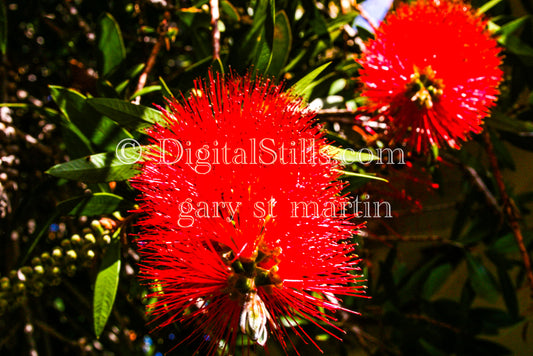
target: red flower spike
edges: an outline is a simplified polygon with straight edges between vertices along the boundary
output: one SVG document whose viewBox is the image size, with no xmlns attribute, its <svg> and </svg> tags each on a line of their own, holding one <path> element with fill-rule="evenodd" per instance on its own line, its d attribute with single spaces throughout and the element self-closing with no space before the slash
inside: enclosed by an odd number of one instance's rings
<svg viewBox="0 0 533 356">
<path fill-rule="evenodd" d="M 503 73 L 501 69 L 501 50 L 487 29 L 487 21 L 478 16 L 471 7 L 460 0 L 420 0 L 407 4 L 399 5 L 396 11 L 389 14 L 376 32 L 375 39 L 369 41 L 359 61 L 363 68 L 360 72 L 360 78 L 365 85 L 362 94 L 370 101 L 366 108 L 390 119 L 393 139 L 411 146 L 415 151 L 426 153 L 432 145 L 459 148 L 460 143 L 469 139 L 470 133 L 479 133 L 484 119 L 495 104 Z"/>
<path fill-rule="evenodd" d="M 141 275 L 155 290 L 149 296 L 158 300 L 148 308 L 160 328 L 176 322 L 193 327 L 197 332 L 189 338 L 202 340 L 211 356 L 221 347 L 222 353 L 231 354 L 238 338 L 244 334 L 259 345 L 265 345 L 269 335 L 274 335 L 286 350 L 288 333 L 281 323 L 295 323 L 296 317 L 305 319 L 322 328 L 328 325 L 336 329 L 332 312 L 344 310 L 335 295 L 363 296 L 364 292 L 358 259 L 349 240 L 359 227 L 348 221 L 354 215 L 346 212 L 347 198 L 340 193 L 345 184 L 339 181 L 339 164 L 320 153 L 327 143 L 310 111 L 303 109 L 301 101 L 267 80 L 235 76 L 224 78 L 210 74 L 208 83 L 197 81 L 190 97 L 179 102 L 170 101 L 165 126 L 157 125 L 147 131 L 153 144 L 143 158 L 140 175 L 130 181 L 142 193 L 139 211 L 144 216 L 139 222 L 141 229 L 138 239 L 142 258 Z M 303 338 L 314 343 L 299 325 L 290 329 Z"/>
</svg>

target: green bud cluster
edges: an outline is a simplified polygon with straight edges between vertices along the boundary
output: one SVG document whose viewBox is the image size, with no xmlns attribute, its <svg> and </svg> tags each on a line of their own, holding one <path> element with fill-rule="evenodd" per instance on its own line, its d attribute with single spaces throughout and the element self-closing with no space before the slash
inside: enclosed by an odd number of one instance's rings
<svg viewBox="0 0 533 356">
<path fill-rule="evenodd" d="M 90 227 L 84 229 L 82 234 L 76 234 L 57 242 L 60 243 L 49 251 L 43 252 L 38 256 L 32 258 L 31 265 L 22 266 L 17 270 L 11 270 L 7 276 L 0 277 L 0 316 L 8 310 L 19 306 L 27 300 L 28 295 L 40 296 L 46 286 L 56 286 L 60 284 L 63 276 L 72 277 L 79 268 L 92 266 L 96 256 L 95 250 L 100 250 L 110 243 L 112 232 L 109 228 L 114 229 L 108 218 L 103 224 L 98 220 L 92 221 Z"/>
</svg>

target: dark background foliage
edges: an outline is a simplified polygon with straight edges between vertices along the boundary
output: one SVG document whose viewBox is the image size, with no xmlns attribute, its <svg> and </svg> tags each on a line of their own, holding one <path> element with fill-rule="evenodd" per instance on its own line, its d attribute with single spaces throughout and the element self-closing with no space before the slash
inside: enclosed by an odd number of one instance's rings
<svg viewBox="0 0 533 356">
<path fill-rule="evenodd" d="M 209 1 L 162 1 L 4 0 L 0 4 L 0 46 L 3 53 L 0 68 L 0 200 L 0 314 L 0 349 L 2 354 L 82 354 L 153 355 L 168 351 L 191 333 L 181 326 L 150 334 L 152 326 L 146 326 L 145 303 L 146 287 L 139 284 L 136 274 L 138 260 L 128 211 L 134 207 L 136 194 L 126 181 L 134 172 L 131 167 L 115 165 L 114 148 L 123 138 L 135 138 L 146 144 L 139 129 L 158 118 L 148 107 L 165 104 L 164 98 L 193 89 L 193 79 L 204 76 L 210 67 L 217 71 L 245 73 L 251 70 L 283 81 L 288 88 L 322 65 L 330 64 L 299 90 L 309 101 L 321 106 L 317 118 L 323 122 L 333 143 L 345 147 L 374 149 L 388 145 L 385 126 L 374 138 L 363 131 L 364 123 L 355 120 L 355 110 L 365 102 L 357 94 L 362 84 L 357 80 L 359 43 L 373 34 L 364 29 L 351 27 L 359 12 L 351 1 L 276 0 L 220 1 L 220 51 L 213 51 Z M 505 76 L 498 105 L 485 125 L 489 135 L 476 137 L 461 150 L 443 150 L 428 156 L 404 155 L 405 165 L 396 157 L 386 164 L 354 164 L 346 167 L 347 171 L 387 178 L 389 183 L 349 175 L 348 194 L 373 202 L 390 201 L 392 218 L 380 210 L 367 211 L 368 228 L 357 238 L 371 299 L 345 298 L 345 305 L 361 315 L 340 314 L 338 323 L 346 332 L 340 342 L 313 325 L 302 325 L 327 355 L 529 355 L 532 351 L 532 292 L 515 237 L 518 226 L 529 254 L 533 243 L 531 210 L 533 174 L 531 163 L 533 147 L 533 29 L 531 4 L 525 0 L 476 1 L 472 4 L 486 12 L 505 52 Z M 295 337 L 293 341 L 301 354 L 319 354 L 318 350 Z M 51 166 L 102 152 L 108 153 L 74 165 Z M 195 342 L 177 346 L 175 354 L 194 354 Z M 283 353 L 275 342 L 268 342 L 272 354 Z M 496 158 L 504 177 L 501 181 L 492 163 Z M 499 185 L 502 181 L 510 197 L 508 205 Z M 133 109 L 132 101 L 143 105 Z"/>
</svg>

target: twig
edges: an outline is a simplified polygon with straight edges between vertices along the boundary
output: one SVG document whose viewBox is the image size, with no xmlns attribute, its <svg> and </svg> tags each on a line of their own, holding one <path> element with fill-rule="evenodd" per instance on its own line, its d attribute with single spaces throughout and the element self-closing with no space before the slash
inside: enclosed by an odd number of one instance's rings
<svg viewBox="0 0 533 356">
<path fill-rule="evenodd" d="M 325 121 L 342 123 L 347 124 L 355 124 L 355 117 L 358 112 L 350 110 L 344 109 L 323 109 L 316 112 L 316 117 L 320 120 Z"/>
<path fill-rule="evenodd" d="M 444 328 L 445 328 L 457 334 L 458 334 L 462 331 L 461 330 L 449 324 L 436 320 L 424 315 L 414 314 L 405 314 L 405 317 L 416 320 L 424 321 L 430 324 Z"/>
<path fill-rule="evenodd" d="M 10 324 L 8 328 L 10 330 L 9 331 L 2 334 L 2 338 L 0 341 L 0 349 L 11 340 L 11 339 L 17 332 L 22 325 L 23 321 L 19 319 L 15 325 Z"/>
<path fill-rule="evenodd" d="M 383 235 L 369 234 L 363 237 L 363 238 L 367 240 L 372 240 L 381 242 L 387 245 L 390 245 L 389 242 L 403 242 L 407 243 L 412 242 L 416 243 L 419 242 L 433 242 L 447 245 L 451 245 L 460 248 L 464 248 L 464 245 L 456 241 L 451 240 L 437 235 L 412 235 L 408 236 L 396 235 Z"/>
<path fill-rule="evenodd" d="M 16 127 L 12 126 L 17 136 L 22 139 L 26 141 L 26 142 L 34 147 L 44 154 L 48 156 L 52 156 L 53 152 L 51 148 L 40 143 L 37 139 L 30 135 L 22 131 Z"/>
<path fill-rule="evenodd" d="M 373 30 L 375 34 L 376 31 L 377 33 L 377 29 L 379 26 L 370 15 L 370 14 L 367 13 L 362 6 L 356 3 L 354 6 L 359 13 L 362 18 L 366 20 Z"/>
<path fill-rule="evenodd" d="M 24 314 L 25 318 L 24 333 L 26 336 L 29 346 L 30 351 L 30 355 L 34 356 L 38 356 L 37 348 L 34 336 L 34 325 L 33 321 L 31 317 L 31 313 L 30 309 L 27 304 L 27 302 L 24 302 L 23 305 Z"/>
<path fill-rule="evenodd" d="M 143 89 L 146 84 L 147 78 L 149 74 L 153 68 L 155 64 L 157 56 L 165 42 L 166 36 L 168 29 L 168 22 L 170 18 L 170 14 L 167 10 L 164 15 L 164 18 L 161 22 L 158 29 L 159 36 L 157 41 L 154 45 L 144 68 L 140 76 L 136 87 L 135 92 L 136 93 Z M 137 96 L 134 101 L 136 104 L 140 104 L 141 97 Z"/>
<path fill-rule="evenodd" d="M 533 272 L 530 257 L 525 245 L 519 222 L 520 218 L 520 213 L 512 200 L 508 194 L 506 188 L 503 178 L 489 133 L 486 128 L 483 132 L 483 137 L 493 174 L 499 189 L 503 205 L 503 211 L 507 219 L 507 221 L 512 231 L 518 246 L 524 265 L 529 284 L 531 295 L 533 298 Z"/>
<path fill-rule="evenodd" d="M 210 0 L 211 19 L 212 33 L 213 58 L 213 62 L 220 59 L 220 31 L 218 26 L 219 16 L 220 18 L 219 11 L 219 0 Z"/>
<path fill-rule="evenodd" d="M 444 154 L 441 156 L 448 161 L 458 166 L 470 179 L 474 186 L 478 188 L 479 192 L 483 194 L 488 205 L 500 216 L 503 214 L 502 210 L 497 200 L 474 168 L 466 165 L 456 158 L 449 155 Z"/>
<path fill-rule="evenodd" d="M 60 333 L 50 326 L 43 322 L 35 319 L 34 323 L 35 325 L 48 334 L 69 345 L 76 348 L 80 348 L 81 346 L 79 342 L 69 339 Z"/>
</svg>

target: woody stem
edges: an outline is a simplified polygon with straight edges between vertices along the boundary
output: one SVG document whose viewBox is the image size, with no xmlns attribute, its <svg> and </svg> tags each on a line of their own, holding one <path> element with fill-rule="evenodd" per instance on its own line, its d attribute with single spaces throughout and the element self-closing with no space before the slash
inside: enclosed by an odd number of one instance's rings
<svg viewBox="0 0 533 356">
<path fill-rule="evenodd" d="M 520 214 L 513 201 L 508 195 L 503 178 L 489 133 L 486 128 L 483 132 L 483 137 L 485 144 L 491 167 L 499 189 L 503 205 L 503 211 L 507 220 L 507 222 L 512 231 L 518 246 L 526 272 L 532 297 L 533 297 L 533 272 L 530 257 L 525 245 L 519 222 Z"/>
</svg>

